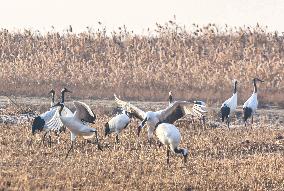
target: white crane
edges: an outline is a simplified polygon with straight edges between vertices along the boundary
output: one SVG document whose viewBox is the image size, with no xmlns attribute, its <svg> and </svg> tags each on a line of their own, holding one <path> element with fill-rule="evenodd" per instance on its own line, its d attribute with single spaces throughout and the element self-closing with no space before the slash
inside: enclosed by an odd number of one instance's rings
<svg viewBox="0 0 284 191">
<path fill-rule="evenodd" d="M 254 78 L 253 81 L 254 89 L 253 93 L 249 99 L 244 103 L 243 108 L 243 114 L 245 125 L 246 127 L 247 120 L 250 116 L 251 118 L 251 122 L 253 125 L 253 116 L 255 113 L 258 105 L 257 94 L 257 82 L 261 82 L 263 83 L 264 81 L 257 78 Z"/>
<path fill-rule="evenodd" d="M 230 123 L 230 119 L 233 112 L 235 112 L 235 111 L 237 107 L 237 80 L 234 80 L 234 88 L 232 97 L 231 97 L 224 102 L 221 107 L 221 113 L 222 121 L 223 123 L 226 118 L 227 120 L 227 127 L 229 128 Z"/>
<path fill-rule="evenodd" d="M 167 164 L 169 164 L 169 160 L 170 150 L 175 153 L 177 154 L 181 154 L 184 158 L 184 163 L 186 163 L 188 155 L 188 150 L 184 148 L 178 148 L 178 146 L 180 143 L 181 139 L 181 135 L 177 127 L 172 124 L 166 123 L 160 123 L 162 124 L 158 124 L 156 128 L 156 135 L 161 143 L 167 147 Z"/>
<path fill-rule="evenodd" d="M 122 110 L 122 113 L 118 114 L 111 119 L 110 121 L 105 124 L 105 137 L 113 132 L 117 133 L 116 134 L 116 143 L 120 142 L 118 136 L 121 131 L 127 127 L 130 122 L 131 115 L 132 114 L 124 110 Z"/>
<path fill-rule="evenodd" d="M 177 101 L 172 104 L 165 109 L 164 110 L 154 111 L 156 112 L 151 111 L 145 112 L 140 109 L 137 107 L 127 102 L 121 100 L 115 95 L 114 94 L 116 103 L 128 111 L 132 113 L 133 116 L 141 120 L 142 121 L 140 125 L 138 127 L 138 137 L 139 135 L 141 130 L 147 122 L 148 128 L 148 138 L 151 144 L 151 139 L 152 139 L 155 128 L 158 123 L 169 123 L 171 124 L 182 117 L 187 114 L 191 114 L 192 103 L 184 101 Z M 198 111 L 201 113 L 205 113 L 204 107 L 200 105 L 196 106 L 196 111 Z"/>
<path fill-rule="evenodd" d="M 50 110 L 45 112 L 38 116 L 34 118 L 32 126 L 32 134 L 35 134 L 36 131 L 44 131 L 44 134 L 42 139 L 42 143 L 44 143 L 45 138 L 48 133 L 49 135 L 49 145 L 51 148 L 51 136 L 50 131 L 52 130 L 56 132 L 58 136 L 59 132 L 60 134 L 61 129 L 63 126 L 63 124 L 59 121 L 57 126 L 53 126 L 52 122 L 51 124 L 51 119 L 52 119 L 56 112 L 56 108 L 50 108 Z M 63 105 L 64 103 L 64 97 L 66 92 L 72 92 L 65 88 L 61 90 L 61 101 Z M 54 102 L 55 95 L 55 91 L 53 89 L 48 93 L 52 95 L 51 96 L 52 101 L 51 102 L 51 106 L 53 106 Z M 63 114 L 65 115 L 69 115 L 73 113 L 66 107 L 64 110 Z"/>
<path fill-rule="evenodd" d="M 52 107 L 58 107 L 57 111 L 52 120 L 54 124 L 59 124 L 58 121 L 62 121 L 63 124 L 68 128 L 71 133 L 71 146 L 67 153 L 66 158 L 68 157 L 70 151 L 73 149 L 75 140 L 77 136 L 81 136 L 85 139 L 90 140 L 92 141 L 92 143 L 96 143 L 98 146 L 98 150 L 102 150 L 99 144 L 98 139 L 97 130 L 94 128 L 89 127 L 86 123 L 92 123 L 96 120 L 96 116 L 94 113 L 87 104 L 78 101 L 74 101 L 73 103 L 76 108 L 76 110 L 73 115 L 65 116 L 62 113 L 63 110 L 65 106 L 61 103 L 59 102 Z M 94 142 L 94 138 L 97 142 Z"/>
</svg>

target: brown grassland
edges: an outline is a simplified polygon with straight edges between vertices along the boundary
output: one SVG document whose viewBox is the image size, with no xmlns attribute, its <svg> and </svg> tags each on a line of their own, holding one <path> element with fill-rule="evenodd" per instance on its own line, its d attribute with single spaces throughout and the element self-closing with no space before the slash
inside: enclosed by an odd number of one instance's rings
<svg viewBox="0 0 284 191">
<path fill-rule="evenodd" d="M 0 151 L 1 155 L 0 164 L 0 190 L 284 190 L 284 139 L 280 137 L 284 135 L 283 125 L 284 121 L 283 110 L 269 110 L 261 109 L 255 119 L 255 125 L 244 128 L 240 118 L 240 110 L 238 110 L 231 129 L 227 129 L 225 124 L 214 127 L 209 124 L 219 123 L 218 114 L 214 108 L 209 109 L 208 125 L 203 129 L 198 123 L 192 124 L 187 120 L 176 121 L 175 125 L 180 129 L 182 136 L 181 146 L 189 149 L 189 161 L 184 165 L 181 157 L 171 154 L 170 165 L 166 165 L 166 151 L 164 147 L 150 146 L 147 142 L 147 134 L 144 129 L 140 138 L 135 135 L 138 121 L 134 120 L 120 136 L 120 144 L 115 144 L 114 134 L 107 138 L 103 137 L 103 124 L 110 119 L 110 113 L 115 104 L 111 101 L 101 101 L 85 100 L 97 114 L 98 118 L 93 127 L 98 128 L 103 151 L 99 151 L 94 144 L 84 144 L 82 139 L 77 140 L 74 152 L 65 161 L 65 156 L 70 144 L 70 135 L 68 131 L 61 134 L 61 143 L 57 145 L 55 136 L 53 135 L 53 144 L 51 148 L 46 145 L 40 145 L 41 134 L 31 135 L 31 126 L 30 122 L 20 125 L 14 125 L 4 124 L 0 125 Z M 164 108 L 168 103 L 140 102 L 135 102 L 140 108 L 153 110 Z M 37 100 L 35 99 L 30 102 L 29 108 L 42 108 L 37 112 L 42 112 L 48 109 L 48 102 L 44 99 Z M 27 103 L 27 100 L 18 98 L 18 104 Z M 72 109 L 72 104 L 68 101 L 67 105 Z"/>
<path fill-rule="evenodd" d="M 53 134 L 53 144 L 51 148 L 46 145 L 40 145 L 41 134 L 31 136 L 31 121 L 21 124 L 0 124 L 0 190 L 284 190 L 284 113 L 283 109 L 284 97 L 284 38 L 282 34 L 267 32 L 265 27 L 225 28 L 221 29 L 213 24 L 201 27 L 193 24 L 191 32 L 179 26 L 172 20 L 162 25 L 157 24 L 154 34 L 144 35 L 136 35 L 124 27 L 107 35 L 106 29 L 102 26 L 97 30 L 90 29 L 86 32 L 76 34 L 70 30 L 65 33 L 50 32 L 43 34 L 28 30 L 17 32 L 11 32 L 5 29 L 0 29 L 0 95 L 17 96 L 17 103 L 38 113 L 48 110 L 47 92 L 52 88 L 58 91 L 65 86 L 72 90 L 72 94 L 67 96 L 67 101 L 76 100 L 83 100 L 92 107 L 98 117 L 96 123 L 92 126 L 98 129 L 103 151 L 99 151 L 95 146 L 78 139 L 73 153 L 65 161 L 65 155 L 70 144 L 70 132 L 61 133 L 61 143 L 57 144 Z M 115 104 L 105 99 L 113 99 L 113 93 L 120 95 L 124 100 L 161 101 L 163 102 L 135 102 L 140 108 L 154 110 L 166 107 L 168 90 L 173 90 L 175 99 L 201 99 L 207 102 L 209 109 L 207 124 L 204 128 L 197 122 L 193 124 L 186 118 L 175 123 L 180 130 L 182 137 L 181 147 L 186 147 L 189 151 L 188 163 L 183 164 L 181 157 L 171 154 L 170 165 L 166 165 L 166 149 L 155 145 L 149 146 L 145 128 L 140 138 L 135 135 L 138 121 L 134 120 L 121 134 L 119 144 L 114 144 L 115 140 L 113 135 L 107 138 L 103 137 L 103 126 L 111 117 L 110 113 Z M 239 79 L 239 107 L 252 93 L 252 77 L 258 77 L 266 82 L 259 85 L 260 109 L 256 115 L 254 124 L 244 128 L 240 106 L 234 119 L 231 129 L 220 123 L 217 109 L 223 101 L 232 94 L 232 79 Z M 15 109 L 0 97 L 0 108 L 6 107 L 0 114 L 19 114 Z M 67 106 L 72 107 L 72 103 L 66 102 Z"/>
</svg>

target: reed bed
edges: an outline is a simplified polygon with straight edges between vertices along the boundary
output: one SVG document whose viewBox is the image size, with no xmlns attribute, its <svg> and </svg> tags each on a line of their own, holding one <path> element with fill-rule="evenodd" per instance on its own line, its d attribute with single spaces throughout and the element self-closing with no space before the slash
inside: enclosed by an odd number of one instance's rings
<svg viewBox="0 0 284 191">
<path fill-rule="evenodd" d="M 175 21 L 169 21 L 163 25 L 157 24 L 156 28 L 150 30 L 149 35 L 138 35 L 129 30 L 125 26 L 110 32 L 103 27 L 77 34 L 70 31 L 64 33 L 50 32 L 43 34 L 35 31 L 27 30 L 16 32 L 11 32 L 5 29 L 0 29 L 0 94 L 7 95 L 45 96 L 49 88 L 59 89 L 64 85 L 75 91 L 74 97 L 93 98 L 111 98 L 114 92 L 127 98 L 139 100 L 164 100 L 168 91 L 172 90 L 176 98 L 191 99 L 201 99 L 214 102 L 222 101 L 232 93 L 231 81 L 234 77 L 240 81 L 240 100 L 244 101 L 250 94 L 252 90 L 252 77 L 258 77 L 266 81 L 260 85 L 260 98 L 263 103 L 283 104 L 284 80 L 283 82 L 284 66 L 283 60 L 284 52 L 284 38 L 282 34 L 267 32 L 265 28 L 258 25 L 254 27 L 234 28 L 227 27 L 219 28 L 213 24 L 203 26 L 193 25 L 189 31 L 186 27 L 177 25 Z"/>
</svg>

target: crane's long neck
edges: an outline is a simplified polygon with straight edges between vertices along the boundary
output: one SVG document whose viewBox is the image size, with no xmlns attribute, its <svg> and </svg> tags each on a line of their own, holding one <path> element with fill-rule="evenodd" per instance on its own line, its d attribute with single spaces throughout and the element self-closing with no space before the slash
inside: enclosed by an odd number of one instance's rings
<svg viewBox="0 0 284 191">
<path fill-rule="evenodd" d="M 54 104 L 55 98 L 55 94 L 53 92 L 51 95 L 51 106 L 55 105 Z"/>
<path fill-rule="evenodd" d="M 59 111 L 59 115 L 62 116 L 62 113 L 61 115 L 64 105 L 60 105 Z"/>
<path fill-rule="evenodd" d="M 65 91 L 62 91 L 61 94 L 61 103 L 65 103 L 64 102 Z"/>
<path fill-rule="evenodd" d="M 173 101 L 173 99 L 172 95 L 169 95 L 169 103 L 170 105 Z"/>
<path fill-rule="evenodd" d="M 233 91 L 234 94 L 237 93 L 237 82 L 235 82 L 234 85 L 234 93 Z"/>
<path fill-rule="evenodd" d="M 256 80 L 253 81 L 254 85 L 254 93 L 257 93 L 257 89 Z"/>
</svg>

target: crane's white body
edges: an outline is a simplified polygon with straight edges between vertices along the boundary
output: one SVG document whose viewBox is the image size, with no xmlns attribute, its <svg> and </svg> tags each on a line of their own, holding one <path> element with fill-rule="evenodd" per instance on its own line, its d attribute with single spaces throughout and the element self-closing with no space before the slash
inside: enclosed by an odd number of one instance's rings
<svg viewBox="0 0 284 191">
<path fill-rule="evenodd" d="M 186 162 L 186 159 L 188 155 L 188 150 L 184 148 L 178 148 L 179 145 L 181 140 L 181 135 L 177 127 L 172 124 L 166 123 L 162 123 L 158 125 L 156 129 L 156 134 L 160 142 L 167 147 L 167 163 L 169 163 L 169 149 L 176 154 L 179 154 L 183 156 L 184 158 L 184 162 Z"/>
<path fill-rule="evenodd" d="M 117 134 L 118 134 L 130 123 L 130 119 L 124 112 L 123 114 L 119 114 L 114 117 L 108 122 L 110 130 L 110 133 L 115 132 Z"/>
<path fill-rule="evenodd" d="M 60 119 L 62 121 L 63 125 L 67 127 L 67 128 L 71 133 L 71 140 L 74 142 L 77 136 L 81 136 L 86 139 L 93 139 L 96 134 L 96 129 L 88 126 L 87 123 L 82 122 L 82 120 L 84 120 L 85 115 L 94 115 L 89 107 L 84 103 L 76 101 L 73 102 L 77 110 L 73 113 L 68 115 L 63 115 L 64 110 L 65 106 L 64 106 L 60 116 L 59 112 L 60 108 L 57 108 L 56 112 L 56 116 L 53 119 L 53 121 Z M 79 107 L 79 111 L 77 111 L 78 109 Z"/>
<path fill-rule="evenodd" d="M 244 103 L 243 108 L 246 108 L 247 107 L 252 109 L 252 115 L 255 114 L 256 111 L 258 106 L 257 93 L 253 93 L 249 99 Z"/>
<path fill-rule="evenodd" d="M 230 108 L 230 116 L 231 114 L 231 113 L 235 112 L 235 111 L 237 107 L 237 93 L 235 93 L 231 96 L 233 97 L 231 97 L 224 102 L 221 107 L 222 107 L 226 106 Z"/>
<path fill-rule="evenodd" d="M 67 128 L 71 133 L 71 141 L 73 141 L 75 140 L 77 136 L 81 136 L 86 139 L 94 138 L 93 137 L 95 134 L 95 130 L 97 129 L 92 128 L 87 125 L 84 124 L 78 119 L 73 115 L 73 116 L 60 116 L 60 118 L 62 122 Z"/>
<path fill-rule="evenodd" d="M 177 148 L 180 143 L 181 139 L 181 135 L 179 131 L 174 125 L 165 123 L 161 123 L 163 124 L 159 124 L 156 129 L 156 135 L 161 143 L 170 147 L 170 148 L 174 153 L 174 149 Z"/>
</svg>

